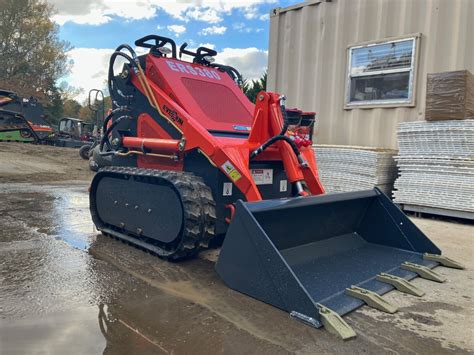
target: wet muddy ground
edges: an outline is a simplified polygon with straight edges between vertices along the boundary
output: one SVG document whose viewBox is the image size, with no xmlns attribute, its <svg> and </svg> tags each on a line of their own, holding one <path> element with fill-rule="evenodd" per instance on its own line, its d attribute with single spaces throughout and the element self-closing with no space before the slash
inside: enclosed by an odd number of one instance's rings
<svg viewBox="0 0 474 355">
<path fill-rule="evenodd" d="M 170 263 L 97 233 L 89 217 L 87 187 L 91 176 L 87 169 L 87 162 L 80 160 L 71 149 L 46 158 L 28 145 L 18 145 L 18 153 L 10 152 L 7 159 L 3 153 L 7 149 L 0 143 L 0 353 L 109 354 L 152 353 L 360 353 L 378 354 L 387 352 L 405 354 L 472 353 L 474 348 L 472 299 L 474 295 L 473 255 L 474 225 L 424 219 L 412 219 L 448 256 L 466 264 L 468 270 L 436 269 L 450 280 L 446 283 L 440 284 L 416 278 L 413 283 L 427 292 L 423 299 L 392 291 L 383 297 L 400 307 L 399 313 L 390 316 L 364 306 L 344 318 L 359 333 L 356 339 L 344 343 L 325 331 L 311 328 L 290 318 L 287 313 L 228 289 L 213 270 L 218 249 L 203 253 L 199 258 L 179 263 Z M 61 172 L 36 166 L 39 158 L 46 159 L 49 169 L 62 168 Z"/>
</svg>

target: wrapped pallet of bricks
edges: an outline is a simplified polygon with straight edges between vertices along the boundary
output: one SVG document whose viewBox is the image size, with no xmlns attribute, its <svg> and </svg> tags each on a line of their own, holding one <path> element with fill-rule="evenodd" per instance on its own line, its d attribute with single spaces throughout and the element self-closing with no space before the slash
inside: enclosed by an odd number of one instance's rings
<svg viewBox="0 0 474 355">
<path fill-rule="evenodd" d="M 470 219 L 474 219 L 474 120 L 447 120 L 432 122 L 422 121 L 401 123 L 398 127 L 397 134 L 399 146 L 399 153 L 396 158 L 400 173 L 399 178 L 395 181 L 394 201 L 402 206 L 404 210 Z"/>
<path fill-rule="evenodd" d="M 336 192 L 345 192 L 370 189 L 377 187 L 388 196 L 391 196 L 394 181 L 397 175 L 397 170 L 394 158 L 396 151 L 392 150 L 364 147 L 327 145 L 318 144 L 313 146 L 316 156 L 320 178 L 327 193 Z"/>
</svg>

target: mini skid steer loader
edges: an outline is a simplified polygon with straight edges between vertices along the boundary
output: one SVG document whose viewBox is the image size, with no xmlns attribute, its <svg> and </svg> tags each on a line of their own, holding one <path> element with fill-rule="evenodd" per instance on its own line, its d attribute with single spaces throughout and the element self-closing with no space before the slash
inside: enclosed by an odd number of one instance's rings
<svg viewBox="0 0 474 355">
<path fill-rule="evenodd" d="M 440 282 L 446 280 L 431 269 L 439 265 L 462 268 L 459 264 L 441 255 L 441 251 L 378 189 L 338 194 L 325 194 L 319 178 L 311 141 L 314 113 L 285 109 L 283 95 L 261 91 L 254 106 L 240 90 L 241 76 L 234 67 L 214 63 L 215 51 L 204 46 L 190 52 L 184 43 L 178 50 L 174 40 L 151 34 L 136 41 L 135 46 L 149 49 L 149 53 L 138 56 L 129 45 L 120 45 L 110 58 L 108 85 L 114 108 L 104 120 L 103 137 L 94 154 L 100 156 L 102 167 L 93 179 L 90 189 L 90 208 L 94 223 L 101 232 L 150 251 L 169 260 L 178 260 L 195 255 L 202 249 L 219 242 L 223 243 L 216 267 L 217 272 L 229 287 L 286 311 L 293 317 L 315 327 L 324 327 L 346 339 L 356 335 L 341 316 L 365 304 L 390 313 L 397 310 L 380 296 L 393 289 L 419 296 L 424 293 L 408 281 L 418 276 Z M 120 56 L 125 62 L 120 73 L 115 76 L 114 65 Z M 193 59 L 189 62 L 181 59 L 183 55 Z"/>
<path fill-rule="evenodd" d="M 45 119 L 43 107 L 34 97 L 27 98 L 23 98 L 11 91 L 0 89 L 0 141 L 34 142 L 39 143 L 47 143 L 51 138 L 53 134 L 53 128 Z"/>
</svg>

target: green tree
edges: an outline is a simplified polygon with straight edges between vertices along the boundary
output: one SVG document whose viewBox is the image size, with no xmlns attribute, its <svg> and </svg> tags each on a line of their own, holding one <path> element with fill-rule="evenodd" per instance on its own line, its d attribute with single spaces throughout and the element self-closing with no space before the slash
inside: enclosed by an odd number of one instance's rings
<svg viewBox="0 0 474 355">
<path fill-rule="evenodd" d="M 21 96 L 25 97 L 36 96 L 46 107 L 48 116 L 55 115 L 54 120 L 58 120 L 62 113 L 61 101 L 62 93 L 56 84 L 57 80 L 68 72 L 69 64 L 66 53 L 70 48 L 68 43 L 59 39 L 58 28 L 50 19 L 53 12 L 52 6 L 41 0 L 0 0 L 0 88 L 9 89 L 15 91 Z"/>
<path fill-rule="evenodd" d="M 94 115 L 94 114 L 87 105 L 87 104 L 81 107 L 77 117 L 87 122 L 93 122 L 95 116 Z"/>
<path fill-rule="evenodd" d="M 53 125 L 57 125 L 59 121 L 63 116 L 63 98 L 60 90 L 53 84 L 50 86 L 50 90 L 48 94 L 48 101 L 43 103 L 45 104 L 43 105 L 47 121 Z"/>
<path fill-rule="evenodd" d="M 80 103 L 75 100 L 71 99 L 65 99 L 63 103 L 63 116 L 66 117 L 70 117 L 77 118 L 82 107 Z"/>
<path fill-rule="evenodd" d="M 102 124 L 102 121 L 104 117 L 102 117 L 102 102 L 98 102 L 94 104 L 99 111 L 99 117 L 96 116 L 96 113 L 91 110 L 88 105 L 88 100 L 84 101 L 83 105 L 79 112 L 78 118 L 82 119 L 88 122 L 90 122 L 96 124 L 97 117 L 99 119 L 99 123 Z M 105 98 L 104 96 L 104 114 L 106 117 L 108 109 L 111 109 L 112 105 L 111 97 L 110 96 L 106 96 Z"/>
<path fill-rule="evenodd" d="M 257 94 L 261 91 L 265 91 L 266 90 L 267 82 L 267 72 L 266 72 L 257 80 L 251 80 L 253 81 L 244 80 L 243 91 L 250 101 L 254 103 L 256 102 L 256 98 Z"/>
</svg>

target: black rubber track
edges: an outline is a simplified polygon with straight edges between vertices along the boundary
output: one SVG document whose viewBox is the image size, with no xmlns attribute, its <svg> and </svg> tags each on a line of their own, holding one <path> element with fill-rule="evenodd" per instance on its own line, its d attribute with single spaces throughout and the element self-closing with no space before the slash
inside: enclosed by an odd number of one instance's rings
<svg viewBox="0 0 474 355">
<path fill-rule="evenodd" d="M 91 197 L 91 211 L 96 226 L 103 234 L 118 238 L 137 247 L 147 250 L 163 258 L 170 260 L 178 260 L 194 256 L 202 249 L 208 247 L 209 243 L 215 235 L 215 223 L 216 217 L 214 200 L 210 189 L 201 178 L 191 173 L 184 172 L 164 171 L 153 169 L 145 169 L 126 167 L 107 167 L 100 170 L 98 174 L 105 173 L 109 176 L 112 174 L 133 176 L 134 179 L 139 178 L 150 181 L 154 178 L 165 179 L 175 187 L 179 192 L 184 211 L 184 225 L 180 240 L 170 245 L 164 245 L 160 243 L 155 243 L 146 238 L 140 238 L 134 235 L 128 234 L 111 225 L 107 225 L 107 220 L 97 224 L 98 216 L 95 205 L 95 198 Z M 95 190 L 91 188 L 91 195 Z"/>
</svg>

